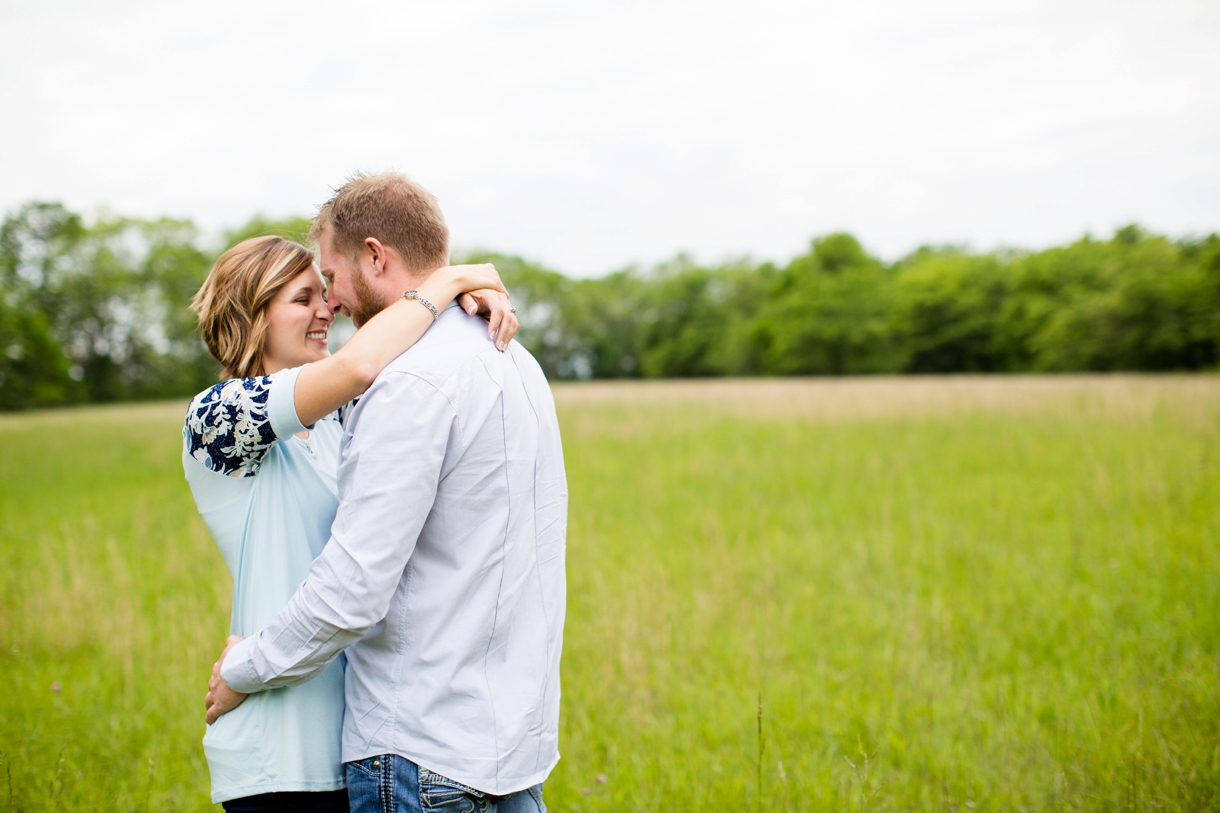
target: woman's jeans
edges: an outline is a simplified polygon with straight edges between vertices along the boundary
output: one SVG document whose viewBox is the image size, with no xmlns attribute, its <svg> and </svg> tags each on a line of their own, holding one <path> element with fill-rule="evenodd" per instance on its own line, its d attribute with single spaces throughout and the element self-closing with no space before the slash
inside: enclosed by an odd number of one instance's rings
<svg viewBox="0 0 1220 813">
<path fill-rule="evenodd" d="M 541 784 L 506 796 L 492 796 L 437 774 L 398 755 L 383 755 L 346 763 L 346 777 L 352 813 L 426 813 L 430 811 L 452 813 L 545 813 Z"/>
</svg>

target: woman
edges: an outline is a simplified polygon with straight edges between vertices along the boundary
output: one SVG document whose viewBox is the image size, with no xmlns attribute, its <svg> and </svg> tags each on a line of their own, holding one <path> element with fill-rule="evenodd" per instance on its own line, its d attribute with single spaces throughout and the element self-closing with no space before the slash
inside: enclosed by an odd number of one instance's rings
<svg viewBox="0 0 1220 813">
<path fill-rule="evenodd" d="M 192 302 L 206 345 L 224 368 L 224 380 L 192 399 L 184 427 L 184 469 L 198 507 L 234 578 L 231 633 L 246 636 L 260 629 L 287 603 L 327 541 L 337 507 L 337 458 L 342 429 L 334 411 L 365 391 L 379 372 L 422 337 L 435 318 L 421 301 L 400 300 L 371 319 L 333 356 L 327 350 L 327 335 L 334 318 L 322 279 L 310 250 L 275 236 L 244 240 L 221 256 Z M 212 779 L 212 801 L 228 811 L 346 811 L 348 806 L 339 751 L 343 712 L 343 666 L 341 657 L 315 680 L 293 687 L 258 693 L 210 726 L 203 740 Z M 501 283 L 492 265 L 448 267 L 437 271 L 418 287 L 418 297 L 443 310 L 459 294 L 470 313 L 480 305 L 489 312 L 489 333 L 503 351 L 518 327 Z"/>
</svg>

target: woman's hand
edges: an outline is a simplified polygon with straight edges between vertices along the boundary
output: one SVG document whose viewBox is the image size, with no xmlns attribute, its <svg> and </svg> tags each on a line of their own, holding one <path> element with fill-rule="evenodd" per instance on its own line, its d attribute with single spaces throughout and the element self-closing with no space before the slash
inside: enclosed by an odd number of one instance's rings
<svg viewBox="0 0 1220 813">
<path fill-rule="evenodd" d="M 497 349 L 503 352 L 517 331 L 519 324 L 508 296 L 502 289 L 486 288 L 467 292 L 459 296 L 459 305 L 468 313 L 482 315 L 489 323 L 488 334 L 495 342 Z"/>
<path fill-rule="evenodd" d="M 448 266 L 441 269 L 436 273 L 448 276 L 458 288 L 459 293 L 471 292 L 483 289 L 489 289 L 506 294 L 508 293 L 494 265 L 489 263 Z"/>
<path fill-rule="evenodd" d="M 489 323 L 488 335 L 495 341 L 497 349 L 503 352 L 517 331 L 519 325 L 505 287 L 493 263 L 449 266 L 439 269 L 421 288 L 435 284 L 446 286 L 456 294 L 460 307 L 471 315 L 482 315 Z"/>
</svg>

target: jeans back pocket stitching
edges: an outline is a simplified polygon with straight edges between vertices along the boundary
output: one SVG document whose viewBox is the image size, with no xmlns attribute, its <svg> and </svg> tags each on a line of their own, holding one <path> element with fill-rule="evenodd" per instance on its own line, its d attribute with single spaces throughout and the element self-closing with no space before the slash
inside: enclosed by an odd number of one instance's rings
<svg viewBox="0 0 1220 813">
<path fill-rule="evenodd" d="M 472 795 L 480 799 L 484 798 L 487 794 L 474 788 L 461 783 L 425 768 L 419 768 L 421 789 L 424 784 L 434 785 L 464 792 Z"/>
</svg>

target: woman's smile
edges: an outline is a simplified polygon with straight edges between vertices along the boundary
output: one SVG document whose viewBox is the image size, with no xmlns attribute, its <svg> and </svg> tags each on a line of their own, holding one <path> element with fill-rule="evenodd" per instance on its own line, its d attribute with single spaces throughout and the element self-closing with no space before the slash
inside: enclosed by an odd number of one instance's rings
<svg viewBox="0 0 1220 813">
<path fill-rule="evenodd" d="M 270 373 L 320 360 L 329 355 L 328 344 L 329 328 L 335 317 L 327 304 L 324 282 L 316 267 L 312 265 L 283 287 L 274 297 L 267 309 L 267 328 L 264 346 L 264 371 Z"/>
</svg>

